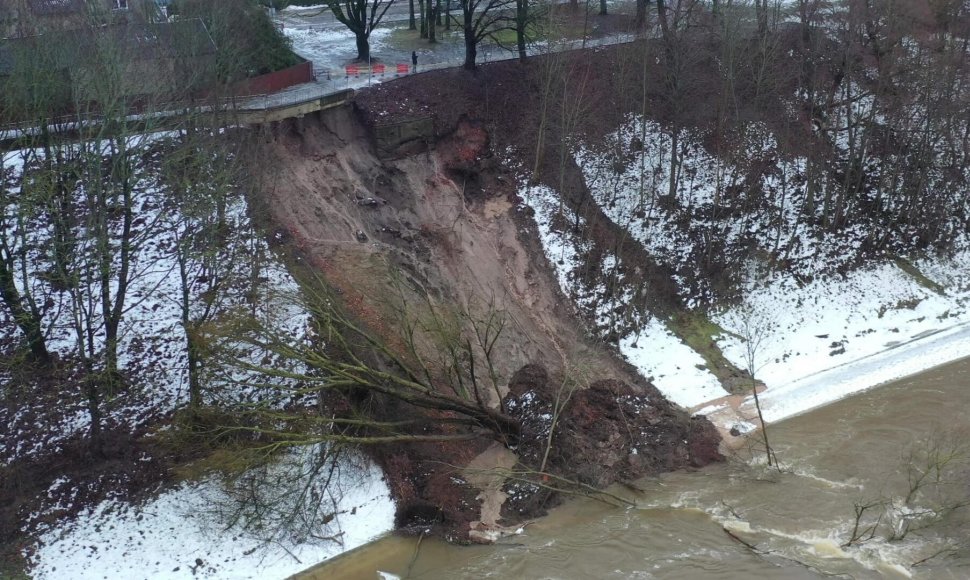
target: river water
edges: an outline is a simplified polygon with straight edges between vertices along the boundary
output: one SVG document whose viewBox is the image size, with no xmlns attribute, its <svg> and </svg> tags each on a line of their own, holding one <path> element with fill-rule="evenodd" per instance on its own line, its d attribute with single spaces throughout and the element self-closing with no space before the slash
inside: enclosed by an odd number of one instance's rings
<svg viewBox="0 0 970 580">
<path fill-rule="evenodd" d="M 912 449 L 921 458 L 927 442 L 970 425 L 970 360 L 963 360 L 888 385 L 769 427 L 769 433 L 784 471 L 769 470 L 752 445 L 728 463 L 693 472 L 681 472 L 639 482 L 644 493 L 616 490 L 636 501 L 636 507 L 617 508 L 586 500 L 572 501 L 495 546 L 454 547 L 438 541 L 388 537 L 304 573 L 301 580 L 391 578 L 381 572 L 404 578 L 595 579 L 755 579 L 843 577 L 848 578 L 970 578 L 970 507 L 896 542 L 878 538 L 853 546 L 841 547 L 850 537 L 857 503 L 895 497 L 898 506 L 908 490 L 907 475 Z M 911 503 L 912 509 L 948 505 L 951 498 L 970 497 L 970 473 L 964 470 L 957 485 L 928 487 Z M 889 533 L 888 517 L 879 520 L 878 537 Z M 957 546 L 914 566 L 918 562 L 953 544 Z M 937 492 L 946 495 L 946 502 L 934 499 Z M 875 506 L 863 515 L 881 513 Z"/>
</svg>

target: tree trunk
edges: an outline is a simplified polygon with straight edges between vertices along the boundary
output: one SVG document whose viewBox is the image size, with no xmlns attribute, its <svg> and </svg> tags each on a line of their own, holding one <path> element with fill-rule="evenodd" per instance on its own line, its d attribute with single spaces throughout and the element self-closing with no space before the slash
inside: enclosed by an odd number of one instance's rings
<svg viewBox="0 0 970 580">
<path fill-rule="evenodd" d="M 679 168 L 678 147 L 679 149 L 679 130 L 675 128 L 671 131 L 671 145 L 669 171 L 669 185 L 668 194 L 672 201 L 675 197 L 677 192 Z"/>
<path fill-rule="evenodd" d="M 451 30 L 451 22 L 452 18 L 450 12 L 450 8 L 451 0 L 446 0 L 445 5 L 445 15 L 444 24 L 445 30 Z"/>
<path fill-rule="evenodd" d="M 657 0 L 657 12 L 662 34 L 662 38 L 664 42 L 666 52 L 668 53 L 668 61 L 673 48 L 673 40 L 669 24 L 666 4 L 665 0 Z"/>
<path fill-rule="evenodd" d="M 768 0 L 755 0 L 756 11 L 759 37 L 763 38 L 766 36 L 768 28 Z"/>
<path fill-rule="evenodd" d="M 55 153 L 52 146 L 52 137 L 49 130 L 47 119 L 40 119 L 41 132 L 41 139 L 43 146 L 45 163 L 48 174 L 53 176 L 55 185 L 53 197 L 48 202 L 53 230 L 52 235 L 53 255 L 56 281 L 65 288 L 72 283 L 69 271 L 69 265 L 76 245 L 73 230 L 73 217 L 74 213 L 71 203 L 72 189 L 67 182 L 67 172 L 63 166 L 64 162 L 61 148 Z"/>
<path fill-rule="evenodd" d="M 603 16 L 609 15 L 608 14 L 607 5 L 607 1 L 605 0 L 600 0 L 600 5 L 598 15 Z"/>
<path fill-rule="evenodd" d="M 131 170 L 125 138 L 120 138 L 116 144 L 116 153 L 121 173 L 120 177 L 123 220 L 118 255 L 119 266 L 115 282 L 116 286 L 113 299 L 111 295 L 110 265 L 113 257 L 110 248 L 108 215 L 103 216 L 102 231 L 105 247 L 102 266 L 102 305 L 105 328 L 105 370 L 109 388 L 108 393 L 114 393 L 115 383 L 119 376 L 118 355 L 119 327 L 123 315 L 130 278 L 132 243 L 133 205 Z"/>
<path fill-rule="evenodd" d="M 753 383 L 752 388 L 753 397 L 755 402 L 763 439 L 766 449 L 767 465 L 770 467 L 776 464 L 773 451 L 770 445 L 765 422 L 763 416 L 758 395 L 757 386 Z"/>
<path fill-rule="evenodd" d="M 439 7 L 434 6 L 429 9 L 428 30 L 428 37 L 429 43 L 437 43 L 437 36 L 438 14 Z"/>
<path fill-rule="evenodd" d="M 419 0 L 420 24 L 420 38 L 428 38 L 428 14 L 431 0 Z"/>
<path fill-rule="evenodd" d="M 472 20 L 472 14 L 465 10 L 464 19 L 464 34 L 465 56 L 463 68 L 467 70 L 476 70 L 477 46 L 477 42 L 474 31 Z"/>
<path fill-rule="evenodd" d="M 359 61 L 364 62 L 370 61 L 369 42 L 367 35 L 363 33 L 356 33 L 356 44 L 358 56 L 357 57 Z"/>
<path fill-rule="evenodd" d="M 103 458 L 102 418 L 100 404 L 99 380 L 94 374 L 90 363 L 87 362 L 84 380 L 84 388 L 88 412 L 90 421 L 89 430 L 90 447 L 92 455 L 97 458 Z"/>
<path fill-rule="evenodd" d="M 416 30 L 417 28 L 415 12 L 415 5 L 414 0 L 409 0 L 409 30 Z"/>
<path fill-rule="evenodd" d="M 525 61 L 527 57 L 526 46 L 526 27 L 528 20 L 528 0 L 516 0 L 516 38 L 517 42 L 518 56 L 521 61 Z"/>
<path fill-rule="evenodd" d="M 640 30 L 644 29 L 646 25 L 647 0 L 636 0 L 635 23 L 636 28 Z"/>
<path fill-rule="evenodd" d="M 188 367 L 189 391 L 189 409 L 196 410 L 202 407 L 201 367 L 201 358 L 194 329 L 186 328 L 187 360 Z"/>
<path fill-rule="evenodd" d="M 16 286 L 12 273 L 5 260 L 0 260 L 0 297 L 11 313 L 15 322 L 24 334 L 33 359 L 45 365 L 50 362 L 50 356 L 42 330 L 40 322 L 33 314 L 23 307 L 22 298 Z"/>
</svg>

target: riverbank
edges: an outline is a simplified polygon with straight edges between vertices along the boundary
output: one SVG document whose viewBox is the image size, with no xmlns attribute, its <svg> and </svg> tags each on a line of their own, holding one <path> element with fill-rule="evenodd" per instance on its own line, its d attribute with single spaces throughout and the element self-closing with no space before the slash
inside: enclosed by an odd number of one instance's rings
<svg viewBox="0 0 970 580">
<path fill-rule="evenodd" d="M 500 137 L 513 131 L 485 131 L 491 124 L 464 121 L 442 151 L 465 148 L 476 164 L 414 157 L 400 160 L 395 170 L 412 180 L 411 190 L 395 189 L 378 163 L 361 169 L 363 155 L 354 150 L 338 159 L 353 160 L 351 187 L 334 188 L 335 158 L 327 150 L 314 150 L 303 123 L 281 150 L 291 158 L 277 182 L 289 197 L 309 199 L 328 191 L 332 204 L 292 212 L 308 225 L 300 240 L 332 258 L 346 272 L 345 288 L 355 292 L 374 282 L 366 260 L 389 246 L 400 248 L 405 257 L 425 255 L 429 266 L 452 268 L 439 278 L 467 289 L 511 289 L 501 295 L 517 323 L 506 333 L 520 332 L 498 359 L 512 368 L 538 356 L 559 357 L 596 377 L 612 365 L 613 347 L 671 400 L 709 415 L 724 410 L 708 403 L 740 389 L 720 379 L 710 362 L 669 318 L 695 315 L 710 333 L 710 343 L 738 368 L 748 368 L 767 385 L 766 401 L 777 397 L 779 413 L 794 414 L 873 385 L 863 370 L 849 370 L 844 382 L 823 373 L 852 366 L 849 361 L 874 360 L 872 371 L 884 371 L 878 353 L 914 352 L 900 372 L 915 371 L 933 359 L 926 351 L 928 334 L 966 323 L 966 281 L 959 278 L 969 260 L 902 263 L 883 255 L 862 253 L 829 265 L 824 275 L 811 266 L 815 256 L 847 254 L 866 227 L 833 233 L 805 232 L 814 221 L 797 219 L 790 207 L 804 207 L 803 198 L 765 196 L 769 209 L 748 217 L 722 217 L 724 231 L 699 227 L 714 222 L 690 209 L 701 206 L 722 210 L 713 200 L 724 188 L 705 190 L 700 169 L 712 165 L 703 154 L 680 159 L 699 184 L 674 195 L 643 196 L 644 179 L 658 172 L 644 171 L 642 160 L 625 164 L 637 173 L 623 176 L 616 155 L 602 154 L 600 173 L 581 173 L 593 167 L 595 152 L 573 160 L 571 150 L 548 156 L 573 171 L 545 177 L 549 182 L 572 183 L 588 178 L 590 190 L 550 193 L 546 209 L 533 202 L 537 192 L 504 195 L 505 184 L 514 182 L 492 155 L 506 151 Z M 183 511 L 176 514 L 149 541 L 136 525 L 160 506 L 150 501 L 136 519 L 119 517 L 122 508 L 97 508 L 102 517 L 95 525 L 58 528 L 38 569 L 59 553 L 70 563 L 79 559 L 92 529 L 123 528 L 116 541 L 123 564 L 154 570 L 161 577 L 196 576 L 199 569 L 211 577 L 275 577 L 289 572 L 263 563 L 279 558 L 292 567 L 321 556 L 319 552 L 296 553 L 283 545 L 270 556 L 253 556 L 245 546 L 242 559 L 224 558 L 213 572 L 208 571 L 221 555 L 198 538 Z M 750 260 L 770 257 L 751 269 L 775 268 L 775 276 L 744 288 L 740 305 L 711 313 L 703 308 L 713 302 L 715 278 L 695 267 L 698 255 L 717 256 L 709 266 L 727 266 L 727 251 L 751 247 Z M 449 132 L 462 117 L 461 107 L 443 108 L 456 100 L 419 93 L 412 112 L 435 111 Z M 638 137 L 623 140 L 624 156 L 649 147 L 658 152 L 666 148 L 663 126 L 644 123 Z M 482 95 L 469 94 L 470 105 L 489 101 L 496 110 L 494 87 L 504 86 L 505 103 L 527 103 L 510 95 L 522 82 L 482 82 Z M 569 302 L 547 288 L 546 269 L 551 263 L 564 291 L 586 315 L 587 326 L 573 325 Z M 736 414 L 722 425 L 748 431 L 752 417 L 742 398 Z M 530 208 L 535 214 L 549 264 L 531 249 L 537 245 L 528 223 Z M 640 189 L 617 199 L 617 181 L 638 175 Z M 392 527 L 384 521 L 356 523 L 369 537 Z M 720 237 L 731 238 L 732 244 L 691 250 L 691 245 Z M 414 81 L 410 91 L 439 92 L 439 84 Z M 161 561 L 143 546 L 162 544 L 169 548 Z M 107 562 L 86 566 L 90 573 L 110 574 Z M 520 106 L 503 121 L 521 125 Z M 781 240 L 792 240 L 790 249 L 769 253 Z M 670 191 L 663 182 L 648 185 L 653 193 Z M 386 100 L 406 104 L 400 93 L 387 92 Z M 801 171 L 797 163 L 788 166 L 792 183 Z M 98 546 L 87 560 L 97 560 L 108 547 Z M 366 139 L 340 139 L 363 149 Z M 734 256 L 735 275 L 748 264 Z M 941 356 L 957 356 L 948 341 Z M 759 191 L 773 191 L 766 177 Z M 787 392 L 794 380 L 809 382 Z M 487 159 L 491 173 L 475 165 Z M 491 151 L 483 148 L 490 138 L 497 139 Z M 667 261 L 663 268 L 650 268 L 654 261 Z M 529 69 L 517 66 L 515 80 Z M 374 500 L 389 506 L 386 494 Z M 547 238 L 562 242 L 560 246 L 547 245 Z M 761 347 L 749 352 L 756 336 Z M 56 545 L 67 535 L 75 542 Z M 521 332 L 523 322 L 537 329 Z M 137 552 L 152 561 L 130 557 Z M 597 267 L 583 270 L 581 261 Z M 687 150 L 700 151 L 699 141 Z"/>
<path fill-rule="evenodd" d="M 932 434 L 939 425 L 966 425 L 970 408 L 962 394 L 970 360 L 965 360 L 899 381 L 774 425 L 772 438 L 789 470 L 777 474 L 757 461 L 735 461 L 698 472 L 676 472 L 637 483 L 649 492 L 635 495 L 638 507 L 619 510 L 588 501 L 571 501 L 497 546 L 456 547 L 426 538 L 419 545 L 416 539 L 390 536 L 294 577 L 301 580 L 338 580 L 364 578 L 476 578 L 536 578 L 553 576 L 560 579 L 661 577 L 687 580 L 715 577 L 733 580 L 812 579 L 826 577 L 939 580 L 965 578 L 966 552 L 946 552 L 945 536 L 957 541 L 967 536 L 959 518 L 950 527 L 911 535 L 899 541 L 876 540 L 853 546 L 843 546 L 852 533 L 854 502 L 906 489 L 906 472 L 898 469 L 912 443 Z"/>
<path fill-rule="evenodd" d="M 919 261 L 918 266 L 902 267 L 897 263 L 875 265 L 838 278 L 822 279 L 799 288 L 784 278 L 750 291 L 742 304 L 714 318 L 726 331 L 718 340 L 726 355 L 743 368 L 747 366 L 744 330 L 745 323 L 758 329 L 763 346 L 755 359 L 755 376 L 768 387 L 759 396 L 766 422 L 777 422 L 901 378 L 970 356 L 970 322 L 967 265 L 970 255 L 964 250 L 951 258 Z M 714 422 L 724 433 L 734 429 L 743 433 L 753 428 L 756 411 L 752 395 L 731 404 L 725 401 L 696 405 L 692 410 Z"/>
</svg>

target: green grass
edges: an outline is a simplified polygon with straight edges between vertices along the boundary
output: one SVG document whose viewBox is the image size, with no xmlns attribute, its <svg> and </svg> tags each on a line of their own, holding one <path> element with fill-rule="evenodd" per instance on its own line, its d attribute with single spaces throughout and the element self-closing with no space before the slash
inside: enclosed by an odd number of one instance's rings
<svg viewBox="0 0 970 580">
<path fill-rule="evenodd" d="M 673 315 L 668 321 L 668 328 L 703 358 L 706 364 L 705 368 L 717 377 L 727 392 L 734 393 L 745 391 L 750 387 L 750 382 L 745 371 L 737 367 L 725 357 L 715 340 L 716 337 L 727 332 L 709 319 L 705 314 L 697 311 L 683 311 Z"/>
<path fill-rule="evenodd" d="M 505 29 L 491 35 L 491 41 L 502 46 L 510 48 L 516 46 L 517 40 L 517 34 L 515 30 Z M 529 43 L 544 39 L 544 35 L 542 31 L 532 23 L 526 27 L 526 42 Z"/>
<path fill-rule="evenodd" d="M 26 572 L 26 563 L 19 551 L 13 547 L 4 546 L 0 548 L 0 579 L 7 580 L 30 580 L 30 576 Z"/>
<path fill-rule="evenodd" d="M 945 295 L 945 288 L 941 285 L 925 276 L 914 264 L 905 258 L 897 257 L 894 261 L 899 268 L 916 281 L 921 286 L 931 291 L 941 295 Z"/>
</svg>

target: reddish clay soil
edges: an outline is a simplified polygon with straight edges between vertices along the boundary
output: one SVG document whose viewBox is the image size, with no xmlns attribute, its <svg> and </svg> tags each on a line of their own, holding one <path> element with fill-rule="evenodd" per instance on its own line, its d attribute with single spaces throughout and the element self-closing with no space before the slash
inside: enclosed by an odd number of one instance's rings
<svg viewBox="0 0 970 580">
<path fill-rule="evenodd" d="M 542 65 L 512 63 L 471 73 L 449 70 L 419 75 L 359 94 L 354 109 L 338 109 L 277 126 L 261 155 L 261 181 L 255 194 L 274 229 L 282 233 L 297 259 L 316 268 L 335 289 L 348 309 L 392 345 L 399 344 L 395 299 L 418 305 L 428 301 L 471 309 L 487 304 L 505 313 L 509 321 L 495 348 L 496 369 L 506 383 L 522 367 L 548 369 L 554 380 L 534 386 L 547 407 L 552 385 L 561 384 L 563 374 L 581 367 L 583 375 L 599 378 L 589 391 L 576 395 L 562 424 L 578 434 L 556 438 L 559 449 L 546 469 L 599 486 L 665 470 L 705 464 L 719 458 L 714 428 L 664 401 L 657 391 L 616 356 L 609 347 L 589 338 L 568 300 L 564 298 L 540 248 L 530 220 L 520 207 L 514 173 L 501 152 L 534 147 L 536 77 L 523 82 L 522 70 L 538 71 Z M 373 454 L 386 470 L 398 504 L 398 525 L 406 529 L 434 532 L 457 541 L 467 541 L 471 523 L 479 518 L 483 497 L 463 478 L 461 469 L 493 442 L 483 440 L 469 443 L 398 445 L 376 449 Z M 412 144 L 378 156 L 373 133 L 380 125 L 424 118 L 433 115 L 435 131 L 430 144 Z M 542 491 L 519 493 L 515 507 L 503 510 L 503 526 L 534 516 L 557 499 Z M 536 451 L 549 437 L 525 417 L 519 417 L 524 436 L 517 442 L 522 470 L 537 470 Z M 403 408 L 378 403 L 382 419 L 399 418 Z M 638 428 L 657 443 L 619 435 Z M 650 411 L 628 417 L 638 402 L 650 401 Z M 629 453 L 643 442 L 643 456 Z M 613 447 L 600 454 L 604 440 Z"/>
</svg>

